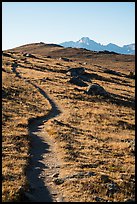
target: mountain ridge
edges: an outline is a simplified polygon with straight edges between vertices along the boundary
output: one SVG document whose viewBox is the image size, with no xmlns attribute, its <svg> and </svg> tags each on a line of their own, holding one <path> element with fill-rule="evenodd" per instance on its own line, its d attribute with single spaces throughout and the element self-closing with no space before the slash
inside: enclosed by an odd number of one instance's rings
<svg viewBox="0 0 137 204">
<path fill-rule="evenodd" d="M 60 45 L 64 47 L 82 48 L 85 48 L 92 51 L 104 51 L 104 50 L 116 52 L 120 54 L 135 54 L 135 43 L 130 44 L 126 45 L 125 45 L 122 47 L 119 46 L 113 43 L 110 43 L 106 45 L 103 45 L 94 41 L 95 40 L 92 40 L 88 37 L 82 37 L 81 39 L 75 42 L 73 41 L 69 41 L 63 42 L 58 45 Z"/>
</svg>

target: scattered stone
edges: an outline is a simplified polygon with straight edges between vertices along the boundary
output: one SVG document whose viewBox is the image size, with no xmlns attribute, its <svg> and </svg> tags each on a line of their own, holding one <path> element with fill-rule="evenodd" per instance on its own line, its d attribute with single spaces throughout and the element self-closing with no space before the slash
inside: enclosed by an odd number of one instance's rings
<svg viewBox="0 0 137 204">
<path fill-rule="evenodd" d="M 72 68 L 68 69 L 67 73 L 68 71 L 70 75 L 73 76 L 77 76 L 81 75 L 85 73 L 85 68 L 84 67 L 81 67 L 77 68 Z"/>
<path fill-rule="evenodd" d="M 87 93 L 91 95 L 101 95 L 105 96 L 109 94 L 108 93 L 103 87 L 96 83 L 95 84 L 89 85 L 87 89 Z"/>
<path fill-rule="evenodd" d="M 72 77 L 68 82 L 79 86 L 83 87 L 87 86 L 87 83 L 83 82 L 79 77 Z"/>
<path fill-rule="evenodd" d="M 108 175 L 101 175 L 101 180 L 105 183 L 107 183 L 111 181 Z"/>
<path fill-rule="evenodd" d="M 54 180 L 54 182 L 56 185 L 60 185 L 60 184 L 64 183 L 64 179 L 60 178 L 58 178 Z"/>
</svg>

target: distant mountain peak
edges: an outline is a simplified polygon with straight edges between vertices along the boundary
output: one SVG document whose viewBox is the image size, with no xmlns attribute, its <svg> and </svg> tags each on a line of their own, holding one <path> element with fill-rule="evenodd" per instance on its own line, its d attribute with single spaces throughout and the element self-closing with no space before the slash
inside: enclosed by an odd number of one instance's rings
<svg viewBox="0 0 137 204">
<path fill-rule="evenodd" d="M 88 37 L 83 37 L 77 42 L 86 43 L 90 41 L 90 38 Z"/>
<path fill-rule="evenodd" d="M 88 37 L 82 37 L 81 39 L 75 42 L 73 41 L 71 41 L 60 43 L 60 45 L 66 47 L 81 48 L 85 48 L 89 50 L 96 51 L 105 51 L 103 50 L 111 51 L 122 54 L 135 54 L 135 45 L 134 43 L 127 45 L 123 45 L 125 46 L 121 47 L 115 44 L 111 43 L 110 43 L 107 45 L 101 45 L 101 44 L 96 42 L 93 40 L 92 40 Z"/>
</svg>

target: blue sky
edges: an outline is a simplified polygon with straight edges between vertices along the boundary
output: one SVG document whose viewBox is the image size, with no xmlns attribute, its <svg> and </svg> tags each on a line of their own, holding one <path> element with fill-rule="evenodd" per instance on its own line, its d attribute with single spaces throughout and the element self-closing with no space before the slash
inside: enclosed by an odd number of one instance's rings
<svg viewBox="0 0 137 204">
<path fill-rule="evenodd" d="M 135 2 L 2 2 L 2 50 L 12 48 L 29 43 L 37 42 L 54 43 L 60 43 L 66 41 L 76 41 L 83 37 L 88 37 L 93 40 L 104 45 L 109 43 L 113 43 L 121 46 L 132 43 L 135 43 Z"/>
</svg>

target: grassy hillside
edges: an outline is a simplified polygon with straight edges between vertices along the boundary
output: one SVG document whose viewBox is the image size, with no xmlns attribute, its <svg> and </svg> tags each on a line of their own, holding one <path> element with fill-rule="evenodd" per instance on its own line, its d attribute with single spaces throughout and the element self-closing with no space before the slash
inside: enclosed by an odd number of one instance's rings
<svg viewBox="0 0 137 204">
<path fill-rule="evenodd" d="M 135 70 L 134 56 L 110 54 L 96 53 L 82 49 L 75 49 L 50 46 L 50 49 L 45 46 L 42 44 L 34 44 L 3 52 L 2 77 L 2 91 L 3 103 L 2 107 L 3 121 L 2 127 L 3 135 L 3 150 L 2 154 L 3 158 L 2 175 L 3 201 L 11 201 L 15 199 L 19 199 L 21 192 L 27 188 L 27 181 L 25 175 L 25 169 L 28 164 L 29 152 L 31 145 L 28 130 L 28 122 L 30 118 L 39 116 L 48 113 L 51 107 L 49 103 L 38 91 L 32 84 L 36 84 L 42 89 L 48 92 L 55 100 L 62 110 L 62 114 L 57 118 L 49 120 L 45 125 L 45 130 L 48 131 L 49 137 L 54 138 L 58 146 L 57 151 L 58 158 L 62 161 L 59 178 L 63 181 L 57 187 L 62 193 L 65 201 L 72 202 L 97 202 L 110 201 L 117 202 L 126 201 L 135 197 L 135 158 L 133 145 L 135 136 L 135 81 L 132 74 Z M 70 83 L 71 76 L 66 72 L 70 68 L 77 68 L 84 67 L 90 80 L 84 81 L 87 86 L 80 86 Z M 86 92 L 88 85 L 96 83 L 102 86 L 107 92 L 108 96 L 92 95 L 88 95 Z M 17 67 L 18 75 L 12 68 L 12 64 L 16 61 L 18 65 Z M 32 54 L 36 57 L 25 57 L 22 52 L 27 52 Z M 68 57 L 70 61 L 59 59 L 61 57 Z M 51 58 L 46 57 L 49 54 Z"/>
<path fill-rule="evenodd" d="M 27 189 L 28 185 L 25 174 L 26 168 L 28 164 L 29 154 L 29 149 L 31 145 L 29 136 L 28 131 L 28 121 L 30 118 L 40 116 L 46 113 L 50 110 L 50 105 L 39 93 L 31 84 L 27 83 L 15 76 L 15 74 L 11 72 L 12 64 L 15 58 L 7 57 L 3 56 L 2 75 L 2 196 L 3 202 L 20 200 L 24 190 Z"/>
</svg>

